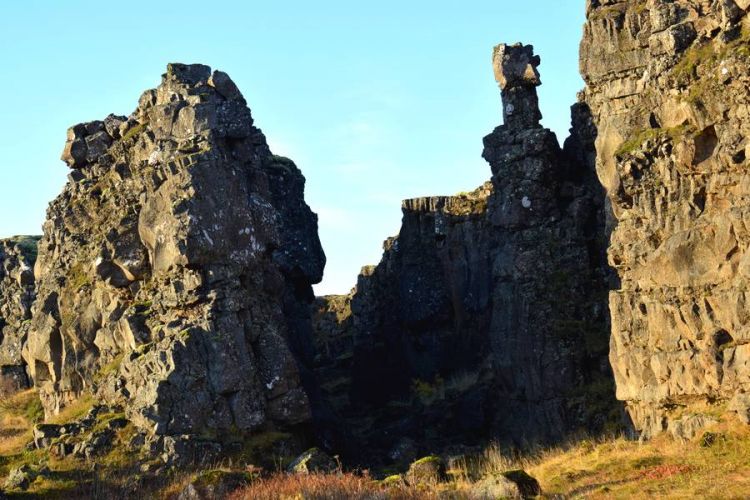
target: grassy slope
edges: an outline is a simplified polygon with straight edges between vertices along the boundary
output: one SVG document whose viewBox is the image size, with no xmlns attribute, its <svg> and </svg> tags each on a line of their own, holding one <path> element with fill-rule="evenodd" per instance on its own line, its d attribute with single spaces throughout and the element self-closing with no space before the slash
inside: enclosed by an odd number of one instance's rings
<svg viewBox="0 0 750 500">
<path fill-rule="evenodd" d="M 614 438 L 591 441 L 584 440 L 574 444 L 541 452 L 532 457 L 510 460 L 491 447 L 479 463 L 453 470 L 454 479 L 447 483 L 415 488 L 396 486 L 386 489 L 389 498 L 447 498 L 467 498 L 471 487 L 470 477 L 478 472 L 482 475 L 522 467 L 540 481 L 545 498 L 629 499 L 634 498 L 748 498 L 750 494 L 750 428 L 731 418 L 707 430 L 708 434 L 689 442 L 680 442 L 665 435 L 643 444 L 621 438 Z M 235 499 L 272 498 L 278 493 L 294 496 L 294 492 L 305 492 L 297 498 L 367 498 L 375 491 L 384 492 L 384 485 L 373 482 L 369 485 L 349 476 L 337 478 L 333 475 L 311 478 L 295 478 L 276 475 L 233 495 Z M 322 486 L 327 488 L 329 495 L 318 495 Z"/>
<path fill-rule="evenodd" d="M 702 436 L 691 442 L 681 442 L 664 435 L 644 444 L 619 438 L 598 443 L 583 442 L 567 450 L 555 450 L 546 453 L 527 470 L 539 480 L 546 495 L 555 493 L 588 498 L 627 498 L 648 497 L 671 498 L 747 498 L 750 494 L 750 428 L 731 418 L 707 430 L 710 434 Z"/>
</svg>

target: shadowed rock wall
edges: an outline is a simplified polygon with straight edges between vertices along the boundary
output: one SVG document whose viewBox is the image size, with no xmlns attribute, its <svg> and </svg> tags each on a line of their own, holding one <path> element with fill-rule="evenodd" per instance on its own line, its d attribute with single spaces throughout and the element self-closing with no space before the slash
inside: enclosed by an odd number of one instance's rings
<svg viewBox="0 0 750 500">
<path fill-rule="evenodd" d="M 389 451 L 392 459 L 411 445 L 428 451 L 454 444 L 469 444 L 492 438 L 517 445 L 558 440 L 576 428 L 601 429 L 613 406 L 611 378 L 606 361 L 608 337 L 604 251 L 603 196 L 593 170 L 593 141 L 596 133 L 584 103 L 574 106 L 574 132 L 562 151 L 553 132 L 540 126 L 537 93 L 539 60 L 531 46 L 499 45 L 493 52 L 493 67 L 502 92 L 504 124 L 485 137 L 483 155 L 492 168 L 492 180 L 471 193 L 407 200 L 402 204 L 403 220 L 399 235 L 386 241 L 380 264 L 364 269 L 351 296 L 319 298 L 317 319 L 318 367 L 322 389 L 346 422 L 356 441 Z M 403 443 L 406 436 L 415 443 Z"/>
</svg>

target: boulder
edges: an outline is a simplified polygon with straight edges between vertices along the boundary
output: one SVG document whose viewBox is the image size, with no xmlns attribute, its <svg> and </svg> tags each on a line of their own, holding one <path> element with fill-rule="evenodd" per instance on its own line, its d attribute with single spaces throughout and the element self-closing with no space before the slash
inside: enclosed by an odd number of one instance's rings
<svg viewBox="0 0 750 500">
<path fill-rule="evenodd" d="M 728 410 L 736 413 L 739 419 L 745 424 L 750 425 L 750 393 L 741 392 L 734 395 L 728 406 Z"/>
<path fill-rule="evenodd" d="M 11 469 L 4 483 L 4 488 L 12 490 L 27 490 L 32 482 L 36 479 L 36 475 L 29 465 L 23 465 L 22 466 Z"/>
<path fill-rule="evenodd" d="M 53 440 L 61 435 L 61 430 L 62 426 L 53 424 L 36 424 L 33 429 L 33 438 L 35 446 L 40 449 L 49 447 Z"/>
<path fill-rule="evenodd" d="M 444 481 L 447 479 L 445 464 L 441 457 L 435 456 L 427 456 L 416 461 L 411 464 L 405 476 L 407 482 L 411 485 L 418 485 L 422 484 L 429 485 Z"/>
<path fill-rule="evenodd" d="M 472 485 L 470 495 L 472 499 L 481 500 L 490 500 L 502 498 L 516 499 L 535 498 L 542 494 L 538 481 L 522 470 L 513 470 L 502 473 L 494 474 L 484 478 Z"/>
<path fill-rule="evenodd" d="M 326 473 L 333 472 L 339 468 L 338 463 L 326 453 L 317 448 L 311 448 L 292 461 L 287 468 L 288 472 L 305 474 L 316 473 Z"/>
</svg>

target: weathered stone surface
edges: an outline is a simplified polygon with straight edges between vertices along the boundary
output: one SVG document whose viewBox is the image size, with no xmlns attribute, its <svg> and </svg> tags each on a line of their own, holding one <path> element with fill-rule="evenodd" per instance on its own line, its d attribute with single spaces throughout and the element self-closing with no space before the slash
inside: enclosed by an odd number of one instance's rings
<svg viewBox="0 0 750 500">
<path fill-rule="evenodd" d="M 0 396 L 5 396 L 29 387 L 26 365 L 22 357 L 22 348 L 28 332 L 31 309 L 35 296 L 33 267 L 36 259 L 38 237 L 17 237 L 0 241 Z"/>
<path fill-rule="evenodd" d="M 406 200 L 402 205 L 403 219 L 399 236 L 385 241 L 383 258 L 377 266 L 364 268 L 350 297 L 323 297 L 316 302 L 317 370 L 323 395 L 346 425 L 331 425 L 351 432 L 339 441 L 356 455 L 364 450 L 371 456 L 387 456 L 405 436 L 415 440 L 420 453 L 431 453 L 450 445 L 469 445 L 493 438 L 517 445 L 561 439 L 570 429 L 601 429 L 615 403 L 606 359 L 608 343 L 603 197 L 594 172 L 593 140 L 597 136 L 584 103 L 573 107 L 574 133 L 562 151 L 554 134 L 540 125 L 536 93 L 539 60 L 530 46 L 518 45 L 496 47 L 492 59 L 501 88 L 506 122 L 484 139 L 484 157 L 491 166 L 492 180 L 471 193 Z"/>
<path fill-rule="evenodd" d="M 300 367 L 292 351 L 310 340 L 311 284 L 320 281 L 325 260 L 317 235 L 317 218 L 304 202 L 304 178 L 292 161 L 272 155 L 240 93 L 227 75 L 202 65 L 170 64 L 158 88 L 143 93 L 137 109 L 128 117 L 113 117 L 71 127 L 63 159 L 79 173 L 50 205 L 35 271 L 39 290 L 23 355 L 48 415 L 53 415 L 88 391 L 112 406 L 123 407 L 129 420 L 148 433 L 157 435 L 157 451 L 171 457 L 190 457 L 204 449 L 193 437 L 219 435 L 224 431 L 249 432 L 264 426 L 287 426 L 309 421 L 310 406 L 300 380 Z"/>
<path fill-rule="evenodd" d="M 618 398 L 627 402 L 628 412 L 644 438 L 662 431 L 696 433 L 696 425 L 711 419 L 698 418 L 702 410 L 725 407 L 726 402 L 750 385 L 750 316 L 747 312 L 750 251 L 750 184 L 747 172 L 750 124 L 749 28 L 745 2 L 722 1 L 708 2 L 654 0 L 589 2 L 580 62 L 586 84 L 585 97 L 599 134 L 596 140 L 598 175 L 607 191 L 611 237 L 608 259 L 619 275 L 619 286 L 610 295 L 612 330 L 610 357 L 616 380 Z M 684 423 L 685 408 L 697 418 Z"/>
<path fill-rule="evenodd" d="M 728 410 L 735 412 L 741 421 L 746 424 L 750 424 L 750 394 L 746 393 L 737 393 L 732 399 L 728 407 Z"/>
<path fill-rule="evenodd" d="M 496 80 L 501 88 L 503 99 L 503 119 L 506 126 L 517 128 L 533 127 L 538 125 L 542 117 L 539 109 L 537 95 L 533 88 L 542 84 L 537 69 L 541 59 L 533 54 L 533 47 L 529 45 L 525 46 L 520 44 L 512 45 L 500 44 L 493 50 L 493 66 Z"/>
</svg>

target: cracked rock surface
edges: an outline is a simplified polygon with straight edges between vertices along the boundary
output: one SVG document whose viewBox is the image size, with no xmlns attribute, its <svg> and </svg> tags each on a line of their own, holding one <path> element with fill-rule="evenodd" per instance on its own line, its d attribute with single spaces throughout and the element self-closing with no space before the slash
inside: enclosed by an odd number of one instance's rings
<svg viewBox="0 0 750 500">
<path fill-rule="evenodd" d="M 609 260 L 619 276 L 620 285 L 610 294 L 612 329 L 610 357 L 616 381 L 618 398 L 624 401 L 637 429 L 645 438 L 663 431 L 690 438 L 715 414 L 731 408 L 746 419 L 748 407 L 742 395 L 750 388 L 750 316 L 747 312 L 750 253 L 750 181 L 747 158 L 750 151 L 750 30 L 747 1 L 651 0 L 647 1 L 589 0 L 581 50 L 580 66 L 587 85 L 585 96 L 598 131 L 596 169 L 607 192 L 610 237 Z"/>
<path fill-rule="evenodd" d="M 30 384 L 25 363 L 22 356 L 22 349 L 28 333 L 31 315 L 31 309 L 35 296 L 33 267 L 36 259 L 38 237 L 30 236 L 21 236 L 8 239 L 0 240 L 0 396 L 7 396 L 20 390 L 28 388 Z"/>
</svg>

